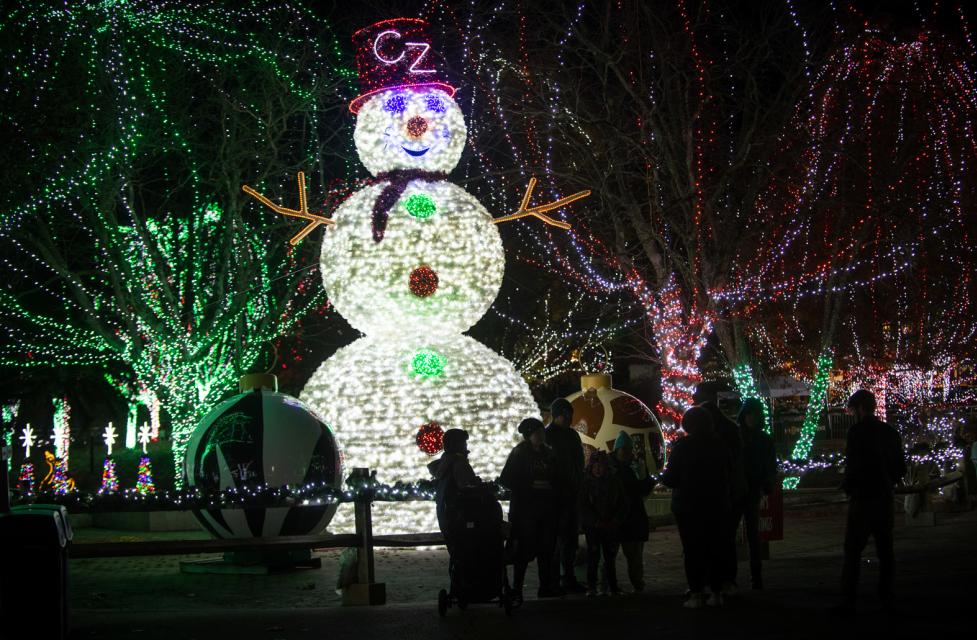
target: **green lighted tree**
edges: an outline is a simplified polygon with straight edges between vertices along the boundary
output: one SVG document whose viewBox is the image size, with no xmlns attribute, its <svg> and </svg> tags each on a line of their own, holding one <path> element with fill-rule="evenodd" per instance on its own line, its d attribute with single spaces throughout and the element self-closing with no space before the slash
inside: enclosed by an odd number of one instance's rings
<svg viewBox="0 0 977 640">
<path fill-rule="evenodd" d="M 322 304 L 313 243 L 288 247 L 289 225 L 254 207 L 240 189 L 245 182 L 285 200 L 296 199 L 294 175 L 304 169 L 315 175 L 344 175 L 347 118 L 341 94 L 353 74 L 339 64 L 340 52 L 327 26 L 300 8 L 256 3 L 106 2 L 56 9 L 41 4 L 16 9 L 0 27 L 5 67 L 0 103 L 11 160 L 0 181 L 0 258 L 8 275 L 0 286 L 0 366 L 16 368 L 82 366 L 111 373 L 119 388 L 146 389 L 160 399 L 171 428 L 177 483 L 186 445 L 197 418 L 233 387 L 238 375 L 253 365 L 265 347 L 311 308 Z"/>
</svg>

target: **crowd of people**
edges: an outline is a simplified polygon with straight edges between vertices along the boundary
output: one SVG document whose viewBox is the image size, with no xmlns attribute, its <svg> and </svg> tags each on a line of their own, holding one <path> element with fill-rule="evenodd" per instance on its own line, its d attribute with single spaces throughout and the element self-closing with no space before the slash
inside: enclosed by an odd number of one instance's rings
<svg viewBox="0 0 977 640">
<path fill-rule="evenodd" d="M 631 590 L 638 593 L 645 589 L 643 553 L 650 531 L 644 500 L 657 485 L 671 489 L 671 505 L 681 541 L 688 592 L 684 607 L 721 606 L 738 588 L 737 534 L 743 522 L 748 544 L 751 588 L 763 589 L 759 519 L 761 499 L 772 492 L 779 480 L 773 440 L 764 430 L 765 412 L 760 399 L 744 399 L 735 423 L 720 410 L 715 393 L 702 389 L 693 397 L 694 405 L 682 416 L 682 435 L 672 443 L 664 471 L 656 478 L 635 459 L 633 438 L 621 430 L 610 452 L 592 451 L 588 457 L 573 423 L 573 406 L 563 398 L 552 402 L 550 425 L 529 417 L 517 427 L 522 440 L 509 454 L 498 481 L 510 494 L 507 555 L 513 565 L 512 602 L 521 604 L 526 570 L 534 559 L 537 565 L 540 599 L 584 592 L 588 596 L 621 593 L 616 571 L 617 554 L 624 553 Z M 893 487 L 906 472 L 901 440 L 896 430 L 875 418 L 875 398 L 862 389 L 851 396 L 847 408 L 857 419 L 848 436 L 844 488 L 849 497 L 843 572 L 843 603 L 836 609 L 841 613 L 853 613 L 860 557 L 870 535 L 874 537 L 880 564 L 879 596 L 886 607 L 893 603 Z M 451 554 L 451 528 L 447 514 L 461 489 L 479 481 L 467 459 L 467 432 L 453 428 L 444 435 L 444 455 L 429 466 L 436 481 L 438 518 Z M 579 583 L 575 570 L 580 532 L 586 543 L 586 583 Z"/>
</svg>

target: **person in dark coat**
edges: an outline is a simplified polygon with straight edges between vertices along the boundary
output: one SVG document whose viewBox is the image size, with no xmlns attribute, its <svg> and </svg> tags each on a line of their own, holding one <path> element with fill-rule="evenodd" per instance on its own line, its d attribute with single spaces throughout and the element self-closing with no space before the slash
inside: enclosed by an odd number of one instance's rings
<svg viewBox="0 0 977 640">
<path fill-rule="evenodd" d="M 682 417 L 682 428 L 688 434 L 674 442 L 666 467 L 661 476 L 661 483 L 672 489 L 671 510 L 675 516 L 683 549 L 685 571 L 689 588 L 689 597 L 683 605 L 687 608 L 698 608 L 706 604 L 704 590 L 708 584 L 712 592 L 707 604 L 714 606 L 723 605 L 721 589 L 724 576 L 725 533 L 723 526 L 729 510 L 729 485 L 730 461 L 722 442 L 713 430 L 712 419 L 708 411 L 701 407 L 692 407 Z"/>
<path fill-rule="evenodd" d="M 457 501 L 460 490 L 465 487 L 480 483 L 468 460 L 467 442 L 470 436 L 464 429 L 450 429 L 445 432 L 443 439 L 443 455 L 428 465 L 428 469 L 434 478 L 436 510 L 439 526 L 450 549 L 449 539 L 451 530 L 451 511 Z"/>
<path fill-rule="evenodd" d="M 643 547 L 649 536 L 649 522 L 645 507 L 645 499 L 654 487 L 654 479 L 649 476 L 645 467 L 635 463 L 633 439 L 625 432 L 621 431 L 615 440 L 613 453 L 609 459 L 611 469 L 620 480 L 628 505 L 626 516 L 621 526 L 619 536 L 621 549 L 626 559 L 629 579 L 635 592 L 640 594 L 645 588 L 643 566 Z"/>
<path fill-rule="evenodd" d="M 527 418 L 521 422 L 518 429 L 524 440 L 510 452 L 499 478 L 499 483 L 510 490 L 509 520 L 512 527 L 512 536 L 515 552 L 513 582 L 513 600 L 516 605 L 521 603 L 525 575 L 529 562 L 536 558 L 539 580 L 538 597 L 556 597 L 563 594 L 556 584 L 556 577 L 552 569 L 552 562 L 556 541 L 557 508 L 560 483 L 557 458 L 545 441 L 544 426 L 537 418 Z"/>
<path fill-rule="evenodd" d="M 743 402 L 738 415 L 738 421 L 743 448 L 743 462 L 747 488 L 743 515 L 750 556 L 750 566 L 752 587 L 756 590 L 762 589 L 762 556 L 759 532 L 759 518 L 760 506 L 763 496 L 771 494 L 775 489 L 778 472 L 773 438 L 764 431 L 765 417 L 764 406 L 759 398 L 747 398 Z"/>
<path fill-rule="evenodd" d="M 579 434 L 572 427 L 573 408 L 570 402 L 563 398 L 557 398 L 551 405 L 552 420 L 545 432 L 546 442 L 553 450 L 557 458 L 562 487 L 558 512 L 557 557 L 556 566 L 558 574 L 562 569 L 561 585 L 568 593 L 581 593 L 585 590 L 577 581 L 574 570 L 580 529 L 579 524 L 579 490 L 583 478 L 584 458 L 583 446 Z"/>
<path fill-rule="evenodd" d="M 597 450 L 590 456 L 580 491 L 580 515 L 587 546 L 587 596 L 592 597 L 597 594 L 597 576 L 600 560 L 603 555 L 605 588 L 612 596 L 620 593 L 616 575 L 616 559 L 619 546 L 619 533 L 627 513 L 627 500 L 619 477 L 611 471 L 607 453 Z"/>
<path fill-rule="evenodd" d="M 729 491 L 730 505 L 723 524 L 724 571 L 722 585 L 724 595 L 733 595 L 737 589 L 736 579 L 737 571 L 737 537 L 739 524 L 745 510 L 747 489 L 742 456 L 742 443 L 738 426 L 724 414 L 718 405 L 718 395 L 712 387 L 699 387 L 694 396 L 694 402 L 708 411 L 712 419 L 714 431 L 722 443 L 729 461 Z"/>
<path fill-rule="evenodd" d="M 436 511 L 439 526 L 449 553 L 449 574 L 454 587 L 454 544 L 460 513 L 457 509 L 457 503 L 461 489 L 480 483 L 468 460 L 467 442 L 470 436 L 464 429 L 448 429 L 443 436 L 443 455 L 428 465 L 428 469 L 434 478 Z"/>
<path fill-rule="evenodd" d="M 875 416 L 876 404 L 874 394 L 861 388 L 849 398 L 847 407 L 857 420 L 847 434 L 845 472 L 842 486 L 849 499 L 844 545 L 843 586 L 843 604 L 836 609 L 843 614 L 854 614 L 861 554 L 870 536 L 874 539 L 879 565 L 878 593 L 884 607 L 892 608 L 894 598 L 894 562 L 893 539 L 894 513 L 894 485 L 901 482 L 907 470 L 901 437 L 896 430 Z"/>
</svg>

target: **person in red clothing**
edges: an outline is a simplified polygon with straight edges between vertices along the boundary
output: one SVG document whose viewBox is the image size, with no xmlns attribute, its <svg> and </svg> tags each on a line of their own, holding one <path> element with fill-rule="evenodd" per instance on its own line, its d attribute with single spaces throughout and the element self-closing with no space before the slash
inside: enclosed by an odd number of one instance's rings
<svg viewBox="0 0 977 640">
<path fill-rule="evenodd" d="M 874 538 L 879 564 L 878 593 L 884 607 L 891 610 L 894 600 L 894 562 L 893 539 L 894 513 L 894 485 L 901 482 L 906 472 L 905 458 L 901 437 L 895 429 L 875 416 L 876 404 L 874 394 L 861 388 L 848 399 L 847 407 L 857 420 L 847 434 L 845 472 L 842 486 L 849 499 L 844 545 L 843 586 L 843 603 L 834 610 L 841 614 L 853 614 L 855 610 L 858 578 L 862 552 L 870 536 Z"/>
</svg>

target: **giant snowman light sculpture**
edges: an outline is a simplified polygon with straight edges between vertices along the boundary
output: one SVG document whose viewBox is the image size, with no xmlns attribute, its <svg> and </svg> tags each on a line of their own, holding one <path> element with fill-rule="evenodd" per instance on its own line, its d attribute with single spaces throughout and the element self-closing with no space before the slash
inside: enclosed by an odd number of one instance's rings
<svg viewBox="0 0 977 640">
<path fill-rule="evenodd" d="M 570 225 L 545 213 L 590 194 L 586 190 L 541 206 L 529 206 L 535 179 L 530 184 L 517 213 L 494 219 L 474 196 L 446 179 L 460 158 L 468 132 L 452 86 L 439 78 L 424 20 L 402 18 L 378 23 L 354 33 L 359 75 L 366 90 L 349 105 L 357 120 L 353 139 L 360 159 L 376 180 L 347 198 L 331 219 L 308 211 L 303 174 L 299 174 L 299 210 L 283 208 L 246 185 L 243 190 L 277 212 L 309 221 L 291 241 L 294 245 L 319 225 L 328 226 L 322 242 L 320 265 L 324 286 L 335 310 L 365 335 L 324 361 L 305 386 L 300 398 L 332 425 L 343 445 L 346 466 L 375 468 L 381 481 L 421 479 L 427 475 L 425 466 L 440 448 L 440 436 L 446 428 L 468 429 L 472 465 L 484 479 L 496 478 L 515 439 L 515 428 L 522 419 L 540 415 L 529 388 L 509 361 L 463 333 L 488 311 L 500 289 L 506 259 L 496 224 L 531 216 L 566 230 Z M 437 529 L 432 503 L 378 503 L 375 522 L 378 533 Z M 341 510 L 333 522 L 333 529 L 348 528 L 351 518 Z"/>
</svg>

